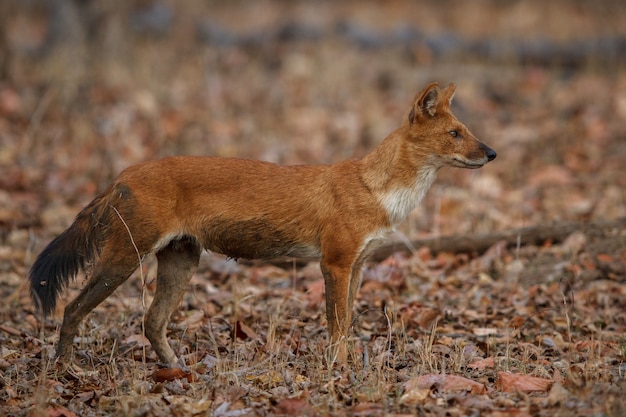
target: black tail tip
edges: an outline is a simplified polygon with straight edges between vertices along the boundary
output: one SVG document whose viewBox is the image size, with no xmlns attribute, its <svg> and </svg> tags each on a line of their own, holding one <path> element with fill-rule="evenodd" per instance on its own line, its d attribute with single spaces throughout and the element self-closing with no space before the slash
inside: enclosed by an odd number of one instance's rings
<svg viewBox="0 0 626 417">
<path fill-rule="evenodd" d="M 42 313 L 44 317 L 48 316 L 54 312 L 56 305 L 56 294 L 47 286 L 48 282 L 46 281 L 34 281 L 31 275 L 31 283 L 30 294 L 34 304 L 38 311 Z"/>
</svg>

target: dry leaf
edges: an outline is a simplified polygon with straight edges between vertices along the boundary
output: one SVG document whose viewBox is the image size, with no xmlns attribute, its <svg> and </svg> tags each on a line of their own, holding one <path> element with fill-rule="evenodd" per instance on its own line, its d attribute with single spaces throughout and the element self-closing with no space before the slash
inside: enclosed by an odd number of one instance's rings
<svg viewBox="0 0 626 417">
<path fill-rule="evenodd" d="M 172 381 L 178 379 L 185 379 L 189 382 L 192 382 L 196 380 L 196 378 L 194 374 L 185 371 L 180 368 L 164 368 L 156 371 L 151 376 L 154 381 L 159 383 L 163 382 Z"/>
<path fill-rule="evenodd" d="M 444 392 L 468 392 L 474 394 L 482 394 L 486 393 L 486 388 L 484 384 L 460 376 L 454 375 L 428 374 L 408 381 L 403 385 L 406 390 L 419 389 L 431 389 L 434 387 Z"/>
<path fill-rule="evenodd" d="M 492 357 L 487 357 L 489 358 L 480 359 L 473 362 L 469 364 L 468 365 L 469 368 L 480 370 L 484 370 L 486 368 L 493 368 L 495 367 L 494 358 Z"/>
<path fill-rule="evenodd" d="M 283 376 L 282 374 L 274 370 L 270 370 L 266 372 L 259 375 L 250 374 L 245 377 L 247 381 L 254 382 L 262 385 L 265 387 L 269 387 L 284 383 Z"/>
<path fill-rule="evenodd" d="M 499 329 L 495 328 L 473 328 L 472 331 L 475 335 L 480 336 L 485 336 L 497 334 L 499 333 Z"/>
<path fill-rule="evenodd" d="M 201 325 L 204 318 L 205 314 L 203 310 L 195 310 L 190 314 L 180 323 L 177 325 L 189 329 L 196 329 Z"/>
<path fill-rule="evenodd" d="M 439 315 L 439 311 L 435 309 L 429 308 L 420 308 L 415 320 L 419 326 L 423 329 L 429 329 L 431 325 Z"/>
<path fill-rule="evenodd" d="M 17 336 L 21 336 L 22 332 L 19 330 L 9 326 L 0 324 L 0 331 L 6 332 L 7 333 L 11 335 Z"/>
<path fill-rule="evenodd" d="M 87 391 L 86 391 L 78 393 L 75 398 L 82 402 L 87 402 L 91 400 L 96 397 L 96 392 L 91 390 Z"/>
<path fill-rule="evenodd" d="M 601 254 L 596 255 L 597 260 L 601 262 L 608 263 L 610 263 L 614 261 L 614 257 L 608 254 L 603 253 L 599 253 Z"/>
<path fill-rule="evenodd" d="M 237 320 L 234 327 L 233 332 L 236 338 L 241 340 L 245 340 L 252 339 L 253 340 L 257 338 L 257 334 L 251 328 L 241 321 Z"/>
<path fill-rule="evenodd" d="M 423 388 L 416 386 L 407 387 L 405 384 L 405 391 L 400 399 L 400 403 L 406 405 L 422 404 L 430 397 L 431 391 L 430 387 Z"/>
<path fill-rule="evenodd" d="M 380 413 L 382 409 L 382 405 L 377 403 L 367 402 L 363 402 L 365 403 L 360 403 L 354 406 L 349 409 L 350 415 L 357 416 L 371 416 L 376 415 Z"/>
<path fill-rule="evenodd" d="M 246 408 L 230 409 L 231 403 L 229 402 L 223 402 L 213 411 L 212 416 L 215 417 L 239 417 L 248 414 L 251 410 L 250 408 Z"/>
<path fill-rule="evenodd" d="M 130 344 L 128 345 L 135 344 L 137 348 L 138 347 L 142 347 L 146 346 L 147 347 L 151 346 L 150 341 L 142 334 L 134 334 L 129 336 L 122 341 L 125 344 Z"/>
<path fill-rule="evenodd" d="M 76 414 L 65 408 L 61 407 L 52 407 L 54 408 L 50 408 L 45 411 L 45 416 L 48 417 L 78 417 Z"/>
<path fill-rule="evenodd" d="M 306 399 L 290 398 L 286 398 L 279 401 L 276 405 L 273 410 L 275 415 L 284 415 L 298 417 L 312 416 L 316 416 L 317 414 L 313 408 Z"/>
<path fill-rule="evenodd" d="M 498 372 L 497 389 L 504 392 L 518 392 L 516 391 L 526 392 L 547 391 L 552 385 L 553 381 L 547 379 L 535 377 L 527 375 L 515 374 L 507 372 Z"/>
<path fill-rule="evenodd" d="M 415 322 L 419 327 L 423 329 L 428 330 L 433 322 L 439 315 L 439 311 L 436 309 L 414 305 L 411 305 L 404 307 L 400 310 L 399 315 L 402 321 L 405 323 Z"/>
<path fill-rule="evenodd" d="M 517 315 L 513 317 L 512 317 L 507 324 L 507 326 L 514 329 L 518 329 L 522 327 L 526 322 L 527 321 L 527 317 Z"/>
</svg>

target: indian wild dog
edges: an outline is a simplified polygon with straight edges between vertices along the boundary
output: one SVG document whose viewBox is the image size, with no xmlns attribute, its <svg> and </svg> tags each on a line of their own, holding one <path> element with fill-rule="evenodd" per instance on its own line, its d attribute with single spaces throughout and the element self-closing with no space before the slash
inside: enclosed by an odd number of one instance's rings
<svg viewBox="0 0 626 417">
<path fill-rule="evenodd" d="M 327 165 L 282 166 L 260 161 L 211 157 L 172 157 L 131 166 L 122 172 L 113 184 L 80 212 L 71 226 L 47 245 L 30 269 L 31 295 L 46 316 L 54 311 L 60 293 L 80 270 L 89 270 L 90 278 L 78 296 L 66 306 L 56 353 L 58 359 L 67 355 L 82 319 L 132 274 L 143 256 L 155 252 L 158 263 L 156 292 L 145 320 L 145 333 L 161 361 L 171 366 L 182 365 L 166 339 L 166 328 L 172 313 L 179 303 L 198 264 L 202 250 L 210 250 L 235 258 L 265 259 L 279 257 L 319 257 L 324 278 L 329 341 L 340 363 L 346 360 L 346 339 L 351 323 L 353 301 L 359 285 L 363 263 L 388 231 L 393 230 L 423 198 L 441 167 L 479 168 L 496 157 L 496 152 L 478 140 L 449 110 L 456 85 L 441 89 L 433 82 L 417 95 L 402 125 L 364 158 Z"/>
</svg>

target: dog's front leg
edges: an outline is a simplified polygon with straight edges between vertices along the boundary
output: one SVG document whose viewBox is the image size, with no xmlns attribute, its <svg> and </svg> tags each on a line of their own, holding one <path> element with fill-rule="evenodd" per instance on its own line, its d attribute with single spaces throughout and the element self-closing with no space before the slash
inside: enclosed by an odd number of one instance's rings
<svg viewBox="0 0 626 417">
<path fill-rule="evenodd" d="M 322 259 L 321 268 L 325 282 L 326 313 L 328 325 L 330 362 L 346 363 L 347 359 L 347 341 L 352 315 L 352 307 L 349 303 L 350 295 L 350 286 L 351 266 L 341 266 L 328 263 Z"/>
</svg>

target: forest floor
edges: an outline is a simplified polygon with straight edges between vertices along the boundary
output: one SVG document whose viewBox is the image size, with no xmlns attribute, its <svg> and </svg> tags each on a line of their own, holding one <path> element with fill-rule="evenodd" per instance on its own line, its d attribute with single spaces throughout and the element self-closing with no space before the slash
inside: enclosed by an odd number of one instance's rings
<svg viewBox="0 0 626 417">
<path fill-rule="evenodd" d="M 557 2 L 479 2 L 460 1 L 300 3 L 263 1 L 239 8 L 228 2 L 154 2 L 155 7 L 81 1 L 83 9 L 53 14 L 37 3 L 6 2 L 4 11 L 0 91 L 0 297 L 5 300 L 0 306 L 0 415 L 29 416 L 251 416 L 255 415 L 626 416 L 626 64 L 624 58 L 626 7 L 620 2 L 575 3 Z M 143 334 L 143 319 L 154 294 L 156 260 L 150 257 L 132 277 L 86 318 L 66 366 L 51 361 L 64 307 L 85 284 L 82 275 L 66 290 L 55 313 L 43 321 L 29 297 L 26 275 L 37 254 L 127 165 L 172 154 L 236 156 L 287 164 L 326 163 L 363 156 L 403 121 L 415 93 L 432 81 L 458 84 L 452 111 L 482 140 L 498 152 L 498 158 L 480 170 L 443 169 L 424 201 L 389 240 L 403 243 L 456 236 L 461 239 L 526 227 L 581 224 L 565 236 L 537 241 L 498 240 L 485 248 L 456 250 L 416 245 L 368 263 L 354 309 L 348 366 L 329 365 L 323 282 L 318 262 L 289 261 L 281 263 L 238 262 L 207 252 L 168 328 L 168 339 L 190 370 L 164 370 Z"/>
</svg>

